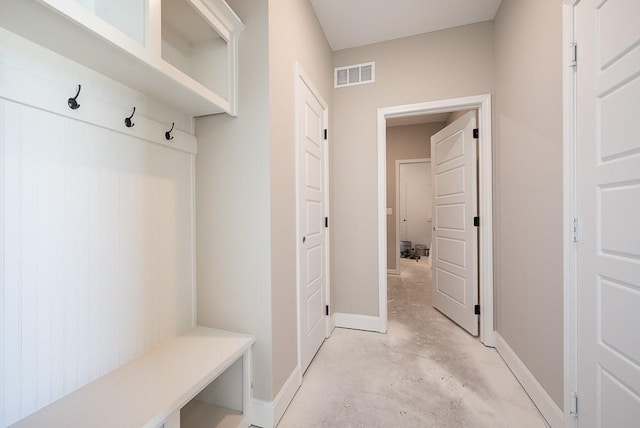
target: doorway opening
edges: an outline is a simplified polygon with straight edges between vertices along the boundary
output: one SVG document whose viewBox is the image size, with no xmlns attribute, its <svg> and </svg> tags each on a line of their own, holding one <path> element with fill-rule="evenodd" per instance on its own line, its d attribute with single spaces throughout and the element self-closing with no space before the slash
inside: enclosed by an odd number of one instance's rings
<svg viewBox="0 0 640 428">
<path fill-rule="evenodd" d="M 388 227 L 393 227 L 395 235 L 388 230 L 388 234 L 394 240 L 387 245 L 394 250 L 394 260 L 388 260 L 389 265 L 394 261 L 394 266 L 388 266 L 388 273 L 401 274 L 403 264 L 399 263 L 401 258 L 411 259 L 419 262 L 422 257 L 428 257 L 431 244 L 432 218 L 431 183 L 431 158 L 414 158 L 407 159 L 395 160 L 395 196 L 388 195 L 388 206 L 396 205 L 394 208 L 388 208 Z M 388 139 L 388 150 L 394 143 Z M 387 159 L 388 164 L 393 160 Z M 395 209 L 396 216 L 392 216 Z M 423 136 L 421 143 L 424 144 Z"/>
<path fill-rule="evenodd" d="M 478 233 L 479 237 L 478 253 L 480 262 L 478 279 L 479 289 L 478 301 L 480 310 L 480 340 L 487 346 L 494 346 L 493 287 L 493 250 L 492 227 L 492 160 L 491 137 L 491 95 L 483 95 L 382 108 L 378 109 L 378 221 L 379 297 L 379 332 L 387 332 L 387 271 L 388 251 L 387 219 L 389 211 L 387 205 L 387 129 L 388 121 L 399 119 L 409 120 L 421 116 L 473 110 L 477 110 L 479 144 L 477 161 L 478 171 L 478 213 L 482 223 Z M 394 254 L 399 254 L 399 238 L 397 244 L 398 250 Z"/>
</svg>

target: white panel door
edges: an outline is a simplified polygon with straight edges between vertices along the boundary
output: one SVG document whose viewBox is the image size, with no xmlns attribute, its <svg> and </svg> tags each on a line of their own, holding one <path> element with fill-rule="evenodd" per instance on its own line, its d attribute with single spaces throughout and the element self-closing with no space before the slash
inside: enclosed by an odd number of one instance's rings
<svg viewBox="0 0 640 428">
<path fill-rule="evenodd" d="M 324 197 L 324 159 L 323 138 L 325 126 L 325 110 L 302 79 L 298 78 L 298 133 L 297 137 L 298 151 L 298 197 L 299 209 L 298 213 L 299 263 L 298 279 L 299 289 L 300 342 L 302 371 L 304 372 L 325 339 L 325 252 Z"/>
<path fill-rule="evenodd" d="M 412 245 L 420 244 L 430 246 L 431 228 L 431 178 L 430 163 L 424 161 L 420 162 L 399 163 L 400 209 L 400 240 L 411 241 Z"/>
<path fill-rule="evenodd" d="M 478 302 L 478 270 L 477 229 L 474 225 L 474 218 L 477 214 L 477 182 L 476 141 L 473 137 L 473 130 L 476 125 L 475 111 L 471 111 L 431 137 L 431 151 L 433 186 L 433 224 L 434 232 L 432 249 L 433 303 L 436 308 L 473 335 L 478 335 L 478 316 L 474 312 L 474 307 Z"/>
<path fill-rule="evenodd" d="M 640 109 L 640 2 L 636 0 L 582 0 L 575 9 L 576 34 L 578 49 L 577 87 L 577 206 L 579 227 L 577 260 L 578 318 L 578 391 L 579 397 L 578 418 L 580 427 L 637 427 L 640 423 L 640 222 L 640 140 L 637 121 Z"/>
<path fill-rule="evenodd" d="M 398 211 L 399 229 L 399 239 L 402 241 L 407 241 L 407 224 L 406 220 L 407 212 L 407 185 L 406 181 L 402 181 L 401 177 L 401 173 L 399 173 L 399 207 Z"/>
</svg>

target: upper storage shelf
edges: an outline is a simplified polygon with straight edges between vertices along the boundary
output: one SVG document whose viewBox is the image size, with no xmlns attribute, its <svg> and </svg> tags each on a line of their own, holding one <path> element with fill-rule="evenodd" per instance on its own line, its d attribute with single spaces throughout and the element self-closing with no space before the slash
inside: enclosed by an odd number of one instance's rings
<svg viewBox="0 0 640 428">
<path fill-rule="evenodd" d="M 144 93 L 197 116 L 226 112 L 231 115 L 237 115 L 237 39 L 244 26 L 224 0 L 1 0 L 0 5 L 0 26 L 18 34 Z"/>
</svg>

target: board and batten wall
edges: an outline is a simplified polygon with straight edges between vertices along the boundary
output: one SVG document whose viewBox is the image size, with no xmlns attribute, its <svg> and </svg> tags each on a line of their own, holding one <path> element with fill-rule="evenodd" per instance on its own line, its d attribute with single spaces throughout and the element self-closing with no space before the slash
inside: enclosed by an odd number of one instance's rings
<svg viewBox="0 0 640 428">
<path fill-rule="evenodd" d="M 493 115 L 494 157 L 494 269 L 496 304 L 496 330 L 559 408 L 563 409 L 563 276 L 562 113 L 562 2 L 553 0 L 525 1 L 504 0 L 496 16 L 494 26 L 495 48 L 495 91 Z"/>
<path fill-rule="evenodd" d="M 397 219 L 396 192 L 396 161 L 409 159 L 430 158 L 431 147 L 430 146 L 431 136 L 446 126 L 444 122 L 387 127 L 387 146 L 386 150 L 387 158 L 387 179 L 386 183 L 387 193 L 387 207 L 392 209 L 391 214 L 387 215 L 387 269 L 396 270 L 396 251 L 397 247 L 396 238 Z"/>
<path fill-rule="evenodd" d="M 0 28 L 0 427 L 7 426 L 194 326 L 193 223 L 194 190 L 193 186 L 195 138 L 190 134 L 191 118 Z M 182 131 L 175 132 L 175 148 L 162 143 L 164 126 L 173 121 Z M 79 82 L 82 86 L 78 111 L 67 108 L 67 98 L 74 95 Z M 127 131 L 123 121 L 136 104 L 135 127 Z"/>
<path fill-rule="evenodd" d="M 333 111 L 332 116 L 333 139 L 331 156 L 332 174 L 332 215 L 334 219 L 332 235 L 332 285 L 336 312 L 378 317 L 378 301 L 377 146 L 377 108 L 491 93 L 493 89 L 493 22 L 484 22 L 475 24 L 334 52 L 334 67 L 376 61 L 376 83 L 334 89 L 332 100 Z"/>
</svg>

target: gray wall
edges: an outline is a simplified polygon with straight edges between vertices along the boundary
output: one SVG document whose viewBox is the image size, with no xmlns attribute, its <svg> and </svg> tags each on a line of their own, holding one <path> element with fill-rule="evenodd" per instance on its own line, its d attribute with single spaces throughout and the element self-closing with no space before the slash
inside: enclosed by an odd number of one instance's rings
<svg viewBox="0 0 640 428">
<path fill-rule="evenodd" d="M 297 366 L 296 237 L 294 107 L 294 63 L 299 62 L 328 104 L 332 94 L 332 54 L 310 3 L 306 1 L 288 0 L 271 1 L 229 0 L 230 5 L 247 26 L 239 41 L 239 114 L 237 118 L 219 115 L 197 119 L 198 154 L 196 158 L 197 214 L 197 262 L 198 324 L 249 333 L 257 336 L 254 352 L 254 397 L 271 402 Z"/>
<path fill-rule="evenodd" d="M 494 146 L 494 190 L 495 269 L 497 330 L 561 409 L 563 405 L 563 371 L 562 196 L 562 42 L 562 2 L 555 0 L 504 0 L 495 20 L 495 49 Z"/>
<path fill-rule="evenodd" d="M 336 52 L 333 65 L 338 66 L 376 61 L 376 83 L 337 89 L 333 90 L 332 194 L 333 226 L 332 235 L 332 279 L 336 312 L 378 316 L 377 195 L 377 109 L 383 107 L 488 93 L 493 90 L 493 22 L 485 22 Z"/>
<path fill-rule="evenodd" d="M 196 134 L 199 142 L 196 163 L 197 319 L 199 325 L 253 334 L 257 337 L 253 355 L 254 396 L 269 401 L 272 393 L 271 265 L 271 245 L 269 116 L 268 17 L 267 3 L 250 0 L 229 0 L 230 5 L 247 27 L 239 39 L 239 117 L 233 118 L 223 114 L 196 119 Z"/>
<path fill-rule="evenodd" d="M 332 53 L 309 1 L 291 0 L 271 0 L 269 4 L 269 41 L 270 123 L 271 235 L 272 281 L 273 369 L 273 395 L 275 396 L 297 365 L 296 258 L 296 218 L 295 143 L 294 124 L 295 116 L 294 101 L 295 63 L 298 62 L 326 103 L 330 103 L 332 94 Z"/>
<path fill-rule="evenodd" d="M 387 207 L 392 209 L 392 214 L 387 216 L 387 269 L 396 269 L 396 235 L 397 217 L 396 194 L 396 160 L 426 158 L 430 158 L 430 142 L 431 136 L 440 130 L 445 126 L 444 122 L 425 124 L 387 127 Z"/>
</svg>

